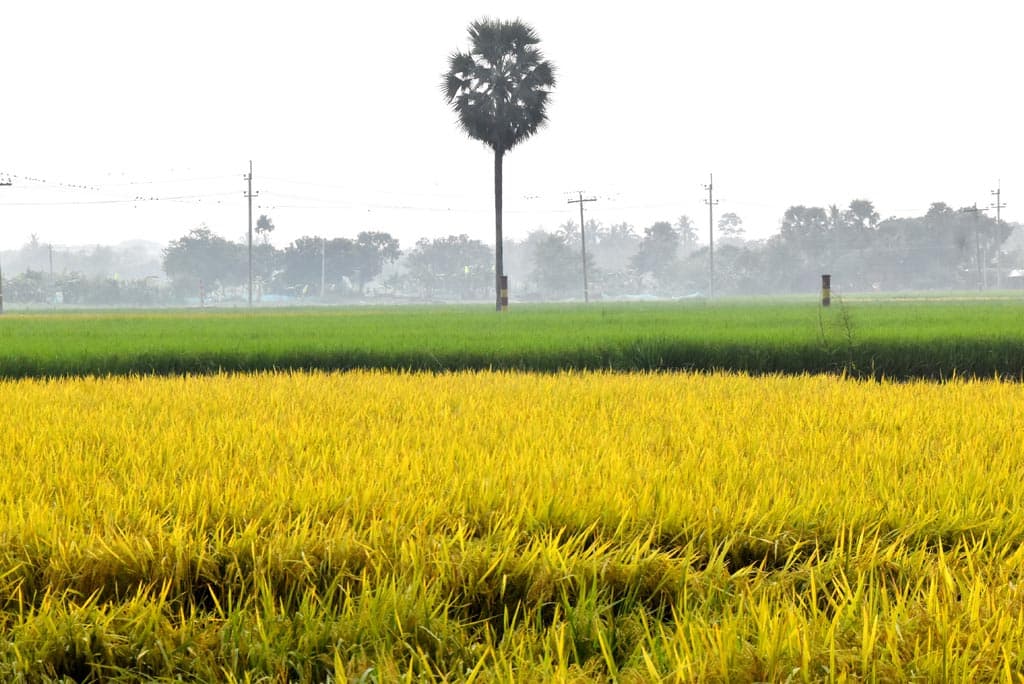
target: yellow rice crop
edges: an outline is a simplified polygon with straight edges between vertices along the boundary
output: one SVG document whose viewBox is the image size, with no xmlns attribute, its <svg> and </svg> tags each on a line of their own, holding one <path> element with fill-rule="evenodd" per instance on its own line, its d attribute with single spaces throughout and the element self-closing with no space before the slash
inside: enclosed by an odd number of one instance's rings
<svg viewBox="0 0 1024 684">
<path fill-rule="evenodd" d="M 1024 385 L 1003 382 L 863 383 L 832 377 L 480 373 L 421 375 L 367 372 L 166 378 L 86 379 L 0 382 L 0 608 L 0 676 L 124 678 L 150 676 L 207 679 L 378 679 L 704 681 L 869 679 L 1023 681 L 1024 663 L 1024 510 Z"/>
</svg>

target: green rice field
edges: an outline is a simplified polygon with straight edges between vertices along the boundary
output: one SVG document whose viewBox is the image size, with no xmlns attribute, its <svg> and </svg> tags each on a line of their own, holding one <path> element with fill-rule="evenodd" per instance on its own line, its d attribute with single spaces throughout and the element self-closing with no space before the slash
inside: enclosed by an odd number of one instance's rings
<svg viewBox="0 0 1024 684">
<path fill-rule="evenodd" d="M 523 305 L 499 316 L 488 306 L 382 307 L 281 310 L 191 310 L 139 312 L 6 313 L 0 320 L 0 376 L 9 378 L 77 375 L 170 374 L 296 369 L 346 370 L 371 368 L 421 370 L 511 369 L 548 372 L 573 369 L 606 369 L 622 371 L 727 370 L 755 373 L 844 373 L 854 377 L 946 379 L 955 376 L 1022 378 L 1024 371 L 1024 297 L 993 300 L 865 300 L 841 302 L 822 309 L 815 300 L 789 300 L 563 305 Z"/>
</svg>

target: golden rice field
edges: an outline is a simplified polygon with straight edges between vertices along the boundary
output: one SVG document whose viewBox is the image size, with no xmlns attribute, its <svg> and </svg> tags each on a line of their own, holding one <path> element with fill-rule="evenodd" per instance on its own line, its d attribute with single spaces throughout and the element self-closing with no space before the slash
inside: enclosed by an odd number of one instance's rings
<svg viewBox="0 0 1024 684">
<path fill-rule="evenodd" d="M 193 681 L 844 681 L 1024 681 L 1024 385 L 997 381 L 881 383 L 826 377 L 693 375 L 358 372 L 0 381 L 0 681 L 183 679 Z"/>
</svg>

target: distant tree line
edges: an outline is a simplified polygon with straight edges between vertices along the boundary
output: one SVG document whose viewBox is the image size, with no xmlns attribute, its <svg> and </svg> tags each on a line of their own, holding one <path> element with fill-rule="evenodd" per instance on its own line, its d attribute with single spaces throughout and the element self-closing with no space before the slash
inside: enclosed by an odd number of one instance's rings
<svg viewBox="0 0 1024 684">
<path fill-rule="evenodd" d="M 159 255 L 154 250 L 155 246 L 141 241 L 131 241 L 115 246 L 97 245 L 90 247 L 71 249 L 55 246 L 42 242 L 37 235 L 32 235 L 29 241 L 17 250 L 6 250 L 0 256 L 4 303 L 27 306 L 73 305 L 78 306 L 158 306 L 172 303 L 168 293 L 159 286 L 163 277 Z"/>
<path fill-rule="evenodd" d="M 715 224 L 715 294 L 736 295 L 814 292 L 822 273 L 830 273 L 837 292 L 1004 288 L 1024 281 L 1024 230 L 1015 224 L 1001 223 L 982 212 L 935 203 L 922 217 L 882 219 L 869 200 L 853 200 L 846 208 L 793 206 L 784 213 L 777 233 L 766 240 L 748 240 L 742 218 L 733 212 L 722 213 Z M 420 240 L 406 250 L 387 232 L 363 231 L 349 237 L 304 236 L 279 249 L 269 242 L 275 226 L 267 215 L 256 221 L 253 255 L 254 295 L 261 301 L 342 300 L 371 296 L 423 301 L 484 301 L 490 297 L 494 276 L 494 246 L 461 234 Z M 53 248 L 34 237 L 20 249 L 2 253 L 4 302 L 25 305 L 142 306 L 245 300 L 248 283 L 248 247 L 201 226 L 170 242 L 158 257 L 141 243 L 73 250 Z M 595 220 L 587 223 L 587 268 L 592 298 L 673 297 L 704 294 L 709 287 L 709 248 L 692 220 L 683 215 L 672 222 L 660 220 L 640 230 L 627 223 L 605 225 Z M 521 240 L 506 240 L 504 261 L 515 300 L 582 299 L 582 256 L 579 225 L 570 220 L 554 231 L 536 230 Z"/>
<path fill-rule="evenodd" d="M 256 297 L 283 296 L 297 298 L 311 296 L 352 296 L 364 294 L 365 285 L 379 276 L 385 263 L 393 263 L 401 254 L 398 241 L 386 232 L 361 231 L 355 238 L 305 236 L 294 241 L 281 251 L 269 243 L 268 233 L 274 229 L 270 218 L 263 216 L 257 224 L 257 240 L 253 247 L 253 284 Z M 204 225 L 169 244 L 163 251 L 163 270 L 170 279 L 173 292 L 179 297 L 205 297 L 225 299 L 248 287 L 249 269 L 248 244 L 223 239 Z"/>
<path fill-rule="evenodd" d="M 934 203 L 923 217 L 881 219 L 870 200 L 853 200 L 846 208 L 793 206 L 784 213 L 778 233 L 765 240 L 746 240 L 742 218 L 728 211 L 720 216 L 715 231 L 714 263 L 715 293 L 726 295 L 805 293 L 816 289 L 821 274 L 831 273 L 834 290 L 850 292 L 943 289 L 988 289 L 1010 285 L 1008 277 L 1024 260 L 1024 245 L 1009 239 L 1017 227 L 968 208 L 956 210 L 943 203 Z M 611 297 L 635 294 L 681 296 L 708 292 L 710 277 L 708 244 L 698 245 L 698 233 L 691 219 L 683 215 L 675 222 L 659 221 L 638 232 L 628 223 L 609 226 L 587 221 L 588 274 L 592 292 Z M 538 231 L 507 249 L 518 273 L 526 277 L 520 286 L 540 298 L 582 298 L 582 264 L 579 225 L 570 221 L 553 233 Z"/>
</svg>

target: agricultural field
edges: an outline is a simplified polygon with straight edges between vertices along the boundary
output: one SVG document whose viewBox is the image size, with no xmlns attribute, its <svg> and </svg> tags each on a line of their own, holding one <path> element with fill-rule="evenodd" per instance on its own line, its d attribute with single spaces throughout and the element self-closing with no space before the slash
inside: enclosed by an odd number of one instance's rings
<svg viewBox="0 0 1024 684">
<path fill-rule="evenodd" d="M 0 680 L 19 680 L 380 681 L 1022 681 L 1024 672 L 1024 384 L 995 378 L 897 382 L 802 374 L 445 371 L 318 371 L 9 379 L 0 381 L 0 634 Z"/>
<path fill-rule="evenodd" d="M 231 311 L 6 313 L 0 321 L 0 680 L 397 681 L 1024 681 L 1024 462 L 1024 299 L 965 299 L 848 299 L 824 310 L 813 300 L 523 306 L 501 316 L 484 306 Z"/>
<path fill-rule="evenodd" d="M 753 373 L 843 373 L 851 377 L 948 379 L 954 375 L 1021 379 L 1024 366 L 1024 295 L 979 301 L 966 297 L 941 300 L 838 299 L 831 308 L 821 309 L 815 299 L 706 302 L 696 301 L 650 304 L 594 304 L 590 306 L 519 306 L 499 317 L 488 306 L 414 307 L 233 311 L 8 313 L 0 317 L 0 378 L 80 375 L 198 373 L 287 369 L 508 370 L 551 372 L 574 369 L 633 371 L 696 370 L 730 370 Z"/>
</svg>

